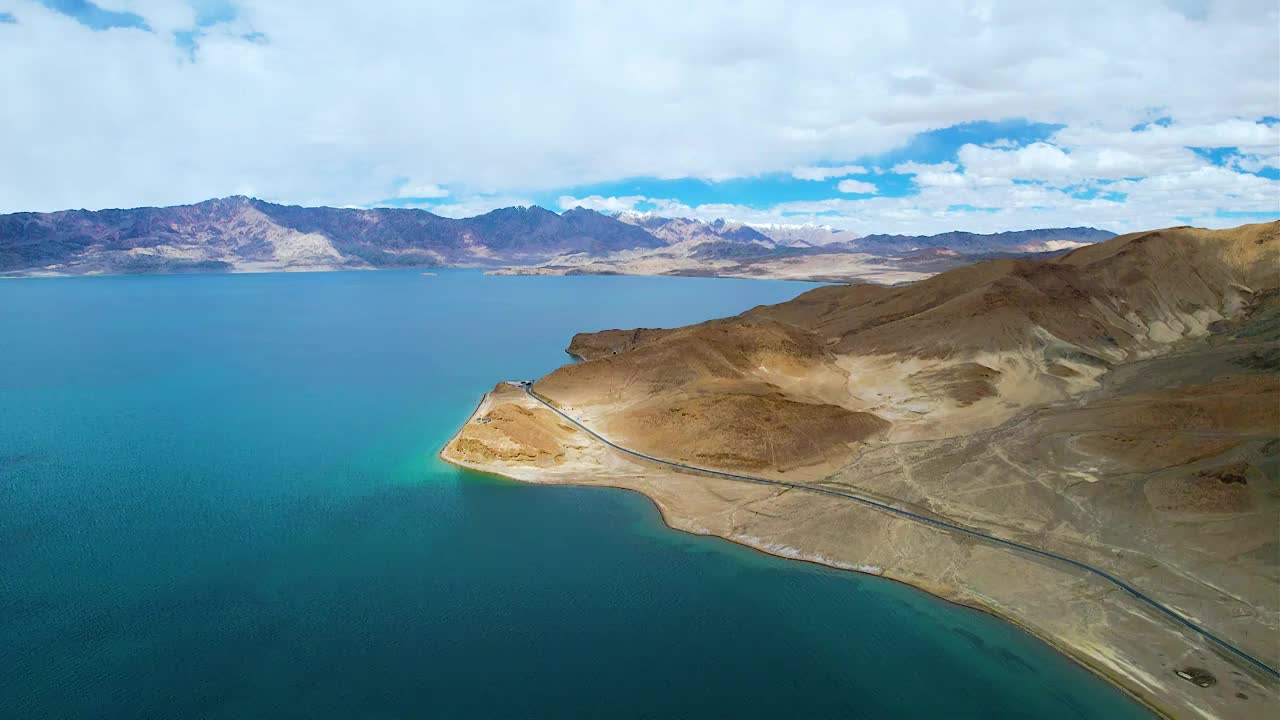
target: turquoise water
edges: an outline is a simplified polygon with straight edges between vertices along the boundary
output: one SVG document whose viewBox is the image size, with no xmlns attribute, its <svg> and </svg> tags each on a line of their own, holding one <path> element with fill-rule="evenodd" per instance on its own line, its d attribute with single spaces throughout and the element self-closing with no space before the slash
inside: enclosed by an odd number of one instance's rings
<svg viewBox="0 0 1280 720">
<path fill-rule="evenodd" d="M 538 376 L 567 361 L 564 346 L 577 330 L 683 324 L 789 298 L 806 286 L 762 281 L 619 277 L 507 278 L 444 270 L 434 278 L 409 272 L 55 279 L 0 282 L 0 718 L 832 717 L 1127 718 L 1146 714 L 1119 693 L 1012 626 L 888 581 L 773 558 L 715 539 L 666 530 L 648 499 L 621 490 L 527 486 L 459 471 L 435 459 L 437 451 L 497 379 Z"/>
</svg>

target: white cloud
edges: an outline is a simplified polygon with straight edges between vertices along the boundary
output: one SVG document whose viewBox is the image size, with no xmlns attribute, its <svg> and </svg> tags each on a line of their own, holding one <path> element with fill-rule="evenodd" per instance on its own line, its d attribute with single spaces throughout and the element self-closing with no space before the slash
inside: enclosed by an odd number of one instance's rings
<svg viewBox="0 0 1280 720">
<path fill-rule="evenodd" d="M 959 166 L 952 162 L 944 162 L 932 164 L 913 162 L 904 162 L 893 167 L 892 172 L 902 174 L 914 174 L 913 182 L 918 186 L 939 187 L 962 187 L 980 184 L 995 184 L 995 180 L 991 178 L 977 178 L 957 171 Z"/>
<path fill-rule="evenodd" d="M 949 173 L 956 171 L 958 166 L 954 163 L 950 162 L 944 162 L 933 164 L 922 163 L 913 161 L 908 161 L 893 166 L 891 172 L 899 174 Z"/>
<path fill-rule="evenodd" d="M 509 207 L 526 207 L 536 204 L 531 200 L 524 197 L 508 195 L 480 195 L 460 199 L 454 202 L 444 203 L 423 203 L 397 204 L 393 207 L 412 207 L 425 210 L 444 217 L 457 218 L 471 217 L 489 212 L 497 209 Z"/>
<path fill-rule="evenodd" d="M 792 170 L 792 178 L 809 181 L 824 181 L 829 179 L 854 175 L 867 174 L 868 170 L 864 166 L 854 165 L 834 166 L 836 167 L 815 166 L 799 167 Z"/>
<path fill-rule="evenodd" d="M 970 144 L 962 146 L 958 152 L 958 157 L 966 172 L 981 176 L 1009 178 L 1057 178 L 1069 175 L 1075 161 L 1060 148 L 1043 142 L 1038 142 L 1016 150 L 989 149 Z"/>
<path fill-rule="evenodd" d="M 169 33 L 178 30 L 190 29 L 195 25 L 196 15 L 193 5 L 189 3 L 170 0 L 97 0 L 94 4 L 106 10 L 117 12 L 132 13 L 144 18 L 149 27 L 159 32 Z"/>
<path fill-rule="evenodd" d="M 839 181 L 837 188 L 841 193 L 856 194 L 876 194 L 878 190 L 877 186 L 872 183 L 850 179 Z"/>
<path fill-rule="evenodd" d="M 1252 154 L 1242 155 L 1236 158 L 1232 161 L 1233 165 L 1239 169 L 1248 172 L 1259 172 L 1266 168 L 1276 169 L 1280 169 L 1280 147 L 1274 150 L 1269 154 Z"/>
<path fill-rule="evenodd" d="M 966 144 L 956 153 L 967 178 L 1039 180 L 1055 184 L 1077 183 L 1094 179 L 1115 179 L 1187 174 L 1213 165 L 1208 160 L 1189 148 L 1240 148 L 1247 155 L 1236 163 L 1241 169 L 1254 171 L 1269 162 L 1264 155 L 1248 154 L 1253 151 L 1275 153 L 1280 146 L 1280 126 L 1236 120 L 1200 125 L 1152 125 L 1139 130 L 1104 131 L 1088 128 L 1065 128 L 1055 133 L 1049 140 L 1011 149 Z"/>
<path fill-rule="evenodd" d="M 1121 233 L 1190 223 L 1207 227 L 1231 227 L 1248 221 L 1217 214 L 1221 210 L 1266 213 L 1280 219 L 1280 182 L 1213 166 L 1158 177 L 1110 182 L 1096 187 L 1103 195 L 1092 198 L 1077 197 L 1080 188 L 1016 183 L 1007 179 L 978 177 L 957 171 L 950 163 L 916 166 L 919 194 L 904 197 L 834 198 L 797 202 L 784 202 L 765 209 L 729 204 L 685 205 L 674 199 L 648 198 L 660 214 L 711 220 L 722 218 L 757 224 L 821 224 L 865 234 L 876 232 L 922 234 L 961 230 L 989 233 L 1012 229 L 1091 225 Z M 1109 193 L 1128 195 L 1125 200 L 1111 199 Z"/>
<path fill-rule="evenodd" d="M 411 183 L 403 186 L 397 191 L 396 196 L 402 198 L 429 198 L 434 199 L 448 197 L 450 194 L 449 190 L 433 183 L 427 183 L 415 184 Z"/>
<path fill-rule="evenodd" d="M 857 166 L 818 168 L 817 163 L 873 157 L 900 147 L 919 132 L 974 121 L 1016 117 L 1067 126 L 1038 146 L 997 142 L 966 150 L 963 167 L 910 165 L 919 194 L 911 197 L 835 198 L 820 205 L 786 204 L 764 210 L 733 205 L 696 206 L 689 211 L 781 223 L 808 217 L 862 231 L 1021 227 L 1040 224 L 1108 224 L 1128 228 L 1263 206 L 1276 185 L 1211 166 L 1184 146 L 1241 146 L 1235 170 L 1275 164 L 1278 128 L 1250 120 L 1280 113 L 1275 32 L 1280 15 L 1273 0 L 1211 1 L 1193 18 L 1167 3 L 1088 0 L 1071 4 L 992 0 L 977 7 L 918 0 L 879 4 L 761 0 L 746 11 L 728 0 L 626 4 L 515 2 L 496 12 L 480 4 L 386 1 L 376 13 L 350 3 L 292 0 L 240 3 L 236 21 L 203 28 L 194 57 L 174 44 L 171 31 L 192 25 L 190 5 L 159 0 L 101 0 L 100 6 L 139 13 L 157 33 L 124 28 L 96 32 L 31 0 L 7 0 L 16 24 L 0 24 L 0 66 L 6 92 L 0 113 L 0 212 L 170 204 L 241 192 L 298 204 L 366 205 L 401 195 L 405 187 L 449 189 L 449 202 L 423 205 L 439 213 L 471 214 L 569 188 L 625 178 L 729 178 L 783 172 L 820 181 L 863 174 Z M 1128 203 L 1078 200 L 1067 185 L 1133 177 Z M 996 214 L 952 211 L 960 205 L 1001 208 Z M 657 212 L 678 213 L 681 202 L 658 200 Z M 1014 184 L 1026 172 L 1049 187 Z M 1129 128 L 1166 115 L 1174 124 Z M 628 197 L 598 201 L 626 205 Z"/>
<path fill-rule="evenodd" d="M 1191 206 L 1198 201 L 1230 202 L 1234 209 L 1249 211 L 1260 210 L 1280 210 L 1280 182 L 1254 175 L 1239 173 L 1227 168 L 1214 166 L 1205 166 L 1189 172 L 1157 176 L 1134 181 L 1121 181 L 1107 187 L 1115 191 L 1138 195 L 1139 200 L 1158 199 L 1142 197 L 1144 193 L 1154 195 L 1165 201 L 1175 197 Z"/>
<path fill-rule="evenodd" d="M 634 210 L 636 205 L 647 200 L 644 196 L 605 197 L 594 195 L 579 198 L 568 195 L 563 195 L 558 198 L 558 204 L 560 208 L 565 210 L 580 207 L 608 213 L 619 212 L 630 210 Z"/>
<path fill-rule="evenodd" d="M 1280 144 L 1280 125 L 1231 118 L 1215 122 L 1201 123 L 1174 123 L 1167 125 L 1151 125 L 1139 130 L 1122 131 L 1108 130 L 1085 126 L 1065 128 L 1055 133 L 1054 143 L 1072 147 L 1143 148 L 1226 147 L 1238 147 L 1245 151 L 1275 150 Z M 1275 100 L 1280 105 L 1280 91 L 1276 91 Z"/>
</svg>

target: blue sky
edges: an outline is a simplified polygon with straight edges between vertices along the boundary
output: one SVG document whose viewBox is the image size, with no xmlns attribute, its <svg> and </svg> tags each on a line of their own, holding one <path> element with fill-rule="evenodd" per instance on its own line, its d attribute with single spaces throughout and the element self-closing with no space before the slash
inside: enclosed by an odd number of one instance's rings
<svg viewBox="0 0 1280 720">
<path fill-rule="evenodd" d="M 93 30 L 105 30 L 113 28 L 130 28 L 152 30 L 145 18 L 136 12 L 112 9 L 109 2 L 106 7 L 87 0 L 39 0 L 45 7 L 60 13 Z M 229 0 L 195 0 L 187 4 L 191 11 L 192 21 L 190 30 L 233 21 L 238 17 L 238 7 Z"/>
<path fill-rule="evenodd" d="M 987 144 L 1003 140 L 1023 145 L 1043 140 L 1051 135 L 1056 126 L 1019 120 L 973 122 L 920 133 L 898 148 L 875 155 L 852 158 L 831 158 L 814 166 L 836 168 L 854 165 L 867 170 L 818 181 L 797 179 L 790 170 L 713 182 L 695 179 L 661 180 L 650 178 L 635 178 L 561 189 L 561 191 L 535 194 L 533 198 L 539 204 L 554 207 L 562 196 L 642 196 L 660 198 L 677 198 L 689 205 L 720 204 L 736 204 L 763 210 L 782 202 L 816 201 L 840 194 L 838 187 L 840 180 L 853 179 L 875 185 L 876 193 L 851 193 L 855 195 L 877 194 L 888 197 L 909 196 L 916 191 L 910 174 L 893 172 L 893 168 L 905 162 L 936 163 L 955 160 L 958 149 L 965 144 Z M 651 203 L 641 203 L 641 210 L 651 209 Z"/>
<path fill-rule="evenodd" d="M 497 9 L 471 3 L 387 1 L 374 6 L 302 0 L 0 0 L 0 65 L 9 69 L 0 156 L 0 212 L 174 204 L 239 193 L 284 203 L 416 207 L 455 217 L 534 202 L 557 211 L 577 206 L 780 224 L 819 223 L 862 232 L 987 231 L 1065 225 L 1093 225 L 1119 231 L 1183 223 L 1219 226 L 1280 217 L 1280 57 L 1273 31 L 1280 19 L 1273 1 L 1027 3 L 1003 0 L 974 4 L 761 1 L 748 7 L 725 1 L 618 4 L 514 2 Z"/>
<path fill-rule="evenodd" d="M 932 164 L 955 160 L 957 151 L 966 144 L 1014 143 L 1021 146 L 1048 139 L 1060 126 L 1019 120 L 973 122 L 919 133 L 899 147 L 884 153 L 856 158 L 833 158 L 811 167 L 835 170 L 856 166 L 859 170 L 816 181 L 795 177 L 792 170 L 715 181 L 696 178 L 661 179 L 650 177 L 635 177 L 527 193 L 530 201 L 547 208 L 563 209 L 561 198 L 616 197 L 675 198 L 689 207 L 709 205 L 735 205 L 762 211 L 786 202 L 817 202 L 834 195 L 904 197 L 918 193 L 911 174 L 892 171 L 896 167 L 908 162 Z M 380 204 L 388 206 L 427 206 L 448 204 L 443 198 L 407 196 L 384 199 Z M 839 183 L 849 179 L 874 185 L 875 192 L 841 193 Z M 632 208 L 641 211 L 658 211 L 660 206 L 652 202 L 637 201 Z"/>
<path fill-rule="evenodd" d="M 136 13 L 116 11 L 101 7 L 87 0 L 43 0 L 42 4 L 48 8 L 64 14 L 89 28 L 96 30 L 105 30 L 113 28 L 130 28 L 149 29 L 145 19 Z"/>
<path fill-rule="evenodd" d="M 1019 120 L 973 122 L 919 133 L 899 147 L 884 153 L 829 161 L 820 165 L 725 180 L 638 177 L 529 193 L 528 202 L 559 209 L 581 206 L 607 211 L 631 210 L 661 214 L 736 218 L 775 223 L 814 222 L 841 226 L 848 207 L 868 200 L 909 202 L 937 185 L 919 181 L 921 166 L 947 171 L 939 179 L 960 181 L 968 171 L 960 151 L 967 146 L 986 149 L 989 155 L 1015 155 L 1030 147 L 1061 148 L 1054 141 L 1067 126 Z M 1226 191 L 1213 206 L 1197 205 L 1197 212 L 1171 215 L 1176 222 L 1224 225 L 1280 219 L 1280 195 L 1274 182 L 1280 178 L 1275 155 L 1258 155 L 1256 146 L 1217 145 L 1208 147 L 1184 145 L 1167 148 L 1193 165 L 1191 172 L 1209 170 L 1257 184 L 1263 209 L 1232 209 L 1241 200 L 1238 194 Z M 1152 176 L 1135 169 L 1130 173 L 1081 173 L 1077 178 L 1045 177 L 1031 170 L 994 187 L 993 198 L 1001 198 L 1009 188 L 1040 189 L 1047 200 L 1041 207 L 1048 209 L 1055 197 L 1105 205 L 1112 217 L 1124 213 L 1131 193 L 1126 190 L 1152 183 Z M 958 202 L 939 208 L 957 223 L 963 217 L 1000 214 L 1006 204 Z M 449 207 L 449 197 L 390 197 L 378 204 L 393 207 Z M 1179 129 L 1177 122 L 1164 117 L 1131 126 L 1130 134 Z M 1255 121 L 1233 121 L 1239 130 L 1260 132 L 1265 139 L 1277 120 L 1265 116 Z M 843 201 L 839 206 L 814 208 L 833 197 Z M 1082 224 L 1108 225 L 1084 217 Z M 1103 149 L 1121 147 L 1121 139 Z M 1168 181 L 1168 176 L 1156 176 L 1155 182 Z M 1070 158 L 1070 147 L 1060 151 Z M 854 186 L 841 186 L 852 179 Z"/>
</svg>

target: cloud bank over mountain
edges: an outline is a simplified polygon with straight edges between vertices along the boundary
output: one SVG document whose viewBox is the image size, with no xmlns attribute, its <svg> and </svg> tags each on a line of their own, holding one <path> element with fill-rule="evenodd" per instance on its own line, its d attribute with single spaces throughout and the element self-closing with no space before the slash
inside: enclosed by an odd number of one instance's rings
<svg viewBox="0 0 1280 720">
<path fill-rule="evenodd" d="M 819 222 L 858 231 L 930 232 L 1089 224 L 1120 230 L 1188 222 L 1220 226 L 1280 213 L 1280 57 L 1274 31 L 1280 19 L 1272 2 L 894 3 L 697 3 L 455 4 L 382 3 L 375 9 L 346 3 L 119 0 L 77 3 L 0 0 L 0 67 L 6 68 L 0 144 L 0 212 L 174 204 L 239 193 L 298 204 L 415 206 L 458 217 L 518 203 L 566 207 L 599 196 L 593 206 L 768 223 Z"/>
</svg>

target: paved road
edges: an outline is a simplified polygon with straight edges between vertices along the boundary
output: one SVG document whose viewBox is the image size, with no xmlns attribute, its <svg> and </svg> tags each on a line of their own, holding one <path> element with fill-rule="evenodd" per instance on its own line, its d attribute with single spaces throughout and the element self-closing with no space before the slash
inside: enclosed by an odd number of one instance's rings
<svg viewBox="0 0 1280 720">
<path fill-rule="evenodd" d="M 655 457 L 618 445 L 597 433 L 532 391 L 528 385 L 521 385 L 528 396 L 565 419 L 581 430 L 609 447 L 626 454 L 680 470 L 686 470 L 753 484 L 769 485 L 844 498 L 902 518 L 970 536 L 1030 555 L 1063 563 L 1109 582 L 1160 614 L 1204 637 L 1224 650 L 1275 679 L 1280 679 L 1280 671 L 1242 650 L 1112 574 L 1077 560 L 950 522 L 922 515 L 846 491 L 819 486 L 793 483 L 743 475 L 688 465 Z"/>
</svg>

